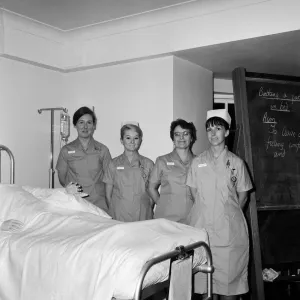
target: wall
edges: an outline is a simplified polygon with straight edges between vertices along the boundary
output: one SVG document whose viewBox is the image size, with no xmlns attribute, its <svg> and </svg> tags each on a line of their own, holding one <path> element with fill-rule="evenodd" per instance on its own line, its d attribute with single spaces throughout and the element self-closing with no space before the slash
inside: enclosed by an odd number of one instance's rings
<svg viewBox="0 0 300 300">
<path fill-rule="evenodd" d="M 50 113 L 37 114 L 37 108 L 61 106 L 67 107 L 72 115 L 76 108 L 84 104 L 95 106 L 99 121 L 95 137 L 110 147 L 113 157 L 123 152 L 119 140 L 120 122 L 124 120 L 138 120 L 146 133 L 141 153 L 154 159 L 159 155 L 172 150 L 172 144 L 169 138 L 169 126 L 173 118 L 181 117 L 194 120 L 198 131 L 198 141 L 194 152 L 201 152 L 205 147 L 202 123 L 206 110 L 212 107 L 212 75 L 209 71 L 169 55 L 171 52 L 236 40 L 300 29 L 300 22 L 298 16 L 299 1 L 293 0 L 246 0 L 206 1 L 193 1 L 185 6 L 156 12 L 130 19 L 64 32 L 1 10 L 0 19 L 0 54 L 1 58 L 0 83 L 1 119 L 0 142 L 10 147 L 16 155 L 17 165 L 17 183 L 47 186 L 48 180 L 50 137 Z M 57 157 L 59 145 L 59 129 L 57 112 L 55 127 L 55 162 Z M 73 128 L 70 140 L 76 135 Z M 35 65 L 25 64 L 20 61 L 29 62 Z"/>
<path fill-rule="evenodd" d="M 226 93 L 233 94 L 233 89 L 232 80 L 225 79 L 221 79 L 215 78 L 214 80 L 214 84 L 213 91 L 217 93 L 223 93 L 228 94 Z"/>
<path fill-rule="evenodd" d="M 169 128 L 171 121 L 175 118 L 182 117 L 193 121 L 197 128 L 203 128 L 203 116 L 206 110 L 206 106 L 212 105 L 212 73 L 200 67 L 178 58 L 170 56 L 160 58 L 66 74 L 11 60 L 1 57 L 0 80 L 1 99 L 0 126 L 0 143 L 9 147 L 14 153 L 16 160 L 16 183 L 24 185 L 47 187 L 50 161 L 50 112 L 44 112 L 39 115 L 36 109 L 50 107 L 66 107 L 72 117 L 75 110 L 83 105 L 94 107 L 98 118 L 98 124 L 94 137 L 108 146 L 113 157 L 123 153 L 123 147 L 120 143 L 120 122 L 128 120 L 137 120 L 144 132 L 144 140 L 140 152 L 154 160 L 158 156 L 172 151 L 172 142 L 169 136 Z M 59 120 L 60 112 L 55 112 L 55 132 L 54 167 L 58 156 L 60 143 L 59 134 Z M 201 129 L 198 129 L 198 142 L 194 149 L 197 154 L 205 148 L 206 136 L 202 136 Z M 4 163 L 3 180 L 8 183 L 8 159 L 2 154 Z M 70 141 L 77 137 L 76 131 L 72 125 Z M 59 186 L 56 174 L 55 186 Z"/>
<path fill-rule="evenodd" d="M 182 59 L 175 57 L 174 62 L 174 119 L 178 118 L 182 118 L 193 122 L 197 130 L 197 141 L 194 145 L 193 150 L 195 154 L 199 154 L 208 147 L 208 143 L 204 126 L 206 118 L 206 111 L 212 109 L 213 103 L 213 73 L 199 66 Z"/>
<path fill-rule="evenodd" d="M 173 56 L 124 64 L 65 74 L 66 82 L 66 91 L 67 95 L 62 104 L 67 107 L 72 115 L 77 108 L 83 105 L 94 106 L 98 121 L 97 129 L 93 137 L 107 145 L 110 149 L 112 156 L 117 156 L 123 152 L 123 147 L 120 142 L 120 126 L 122 121 L 134 120 L 139 122 L 144 134 L 144 138 L 140 153 L 154 160 L 159 155 L 172 149 L 172 144 L 168 137 L 169 125 L 173 118 Z M 76 130 L 72 127 L 72 133 L 70 140 L 76 137 Z"/>
<path fill-rule="evenodd" d="M 32 185 L 44 187 L 48 186 L 48 173 L 50 162 L 50 112 L 45 112 L 38 114 L 37 109 L 45 107 L 52 107 L 61 106 L 64 93 L 62 75 L 57 72 L 34 66 L 5 58 L 0 58 L 0 133 L 0 144 L 3 144 L 11 149 L 15 156 L 16 164 L 16 183 Z M 5 154 L 2 155 L 3 165 L 3 182 L 8 182 L 9 178 L 7 164 L 8 160 Z M 55 114 L 57 121 L 59 114 Z"/>
</svg>

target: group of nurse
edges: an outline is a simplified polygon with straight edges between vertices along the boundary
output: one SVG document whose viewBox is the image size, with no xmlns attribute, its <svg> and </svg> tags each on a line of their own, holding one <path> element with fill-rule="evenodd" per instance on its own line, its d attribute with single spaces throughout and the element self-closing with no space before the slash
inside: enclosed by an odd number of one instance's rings
<svg viewBox="0 0 300 300">
<path fill-rule="evenodd" d="M 61 149 L 56 166 L 60 183 L 66 187 L 70 182 L 80 184 L 84 193 L 89 195 L 86 199 L 106 211 L 116 220 L 127 222 L 145 220 L 155 218 L 165 218 L 187 224 L 187 218 L 193 204 L 192 196 L 185 182 L 188 170 L 194 157 L 192 147 L 196 140 L 196 129 L 193 124 L 180 119 L 172 122 L 170 130 L 170 136 L 175 147 L 171 153 L 158 157 L 155 164 L 151 159 L 141 155 L 139 151 L 143 138 L 143 131 L 136 122 L 126 122 L 122 124 L 120 131 L 120 141 L 124 148 L 124 153 L 112 159 L 107 147 L 93 138 L 93 134 L 96 128 L 97 119 L 94 112 L 87 107 L 82 107 L 74 113 L 73 124 L 77 130 L 78 135 L 77 139 L 66 145 Z M 155 213 L 153 211 L 156 203 Z"/>
<path fill-rule="evenodd" d="M 90 202 L 107 211 L 114 219 L 126 222 L 144 220 L 155 218 L 164 218 L 197 227 L 207 229 L 215 268 L 213 279 L 213 288 L 215 300 L 219 294 L 221 299 L 237 299 L 236 295 L 248 292 L 247 271 L 249 252 L 248 231 L 242 210 L 247 198 L 247 192 L 252 189 L 251 181 L 243 161 L 234 154 L 229 151 L 225 145 L 225 139 L 229 134 L 231 119 L 226 110 L 212 110 L 207 112 L 206 129 L 207 135 L 210 145 L 209 149 L 196 157 L 193 153 L 192 148 L 196 140 L 196 129 L 193 123 L 178 119 L 172 122 L 170 128 L 170 137 L 173 142 L 173 151 L 165 155 L 159 156 L 154 164 L 152 160 L 140 154 L 139 149 L 143 139 L 143 133 L 137 122 L 126 122 L 122 124 L 120 132 L 120 141 L 124 148 L 124 153 L 112 159 L 107 147 L 93 138 L 93 134 L 96 128 L 97 120 L 94 112 L 86 107 L 81 107 L 74 113 L 73 124 L 77 130 L 78 135 L 77 139 L 66 145 L 61 149 L 56 166 L 60 183 L 65 186 L 71 183 L 78 183 Z M 205 293 L 205 281 L 199 274 L 195 281 L 195 291 L 199 293 Z"/>
</svg>

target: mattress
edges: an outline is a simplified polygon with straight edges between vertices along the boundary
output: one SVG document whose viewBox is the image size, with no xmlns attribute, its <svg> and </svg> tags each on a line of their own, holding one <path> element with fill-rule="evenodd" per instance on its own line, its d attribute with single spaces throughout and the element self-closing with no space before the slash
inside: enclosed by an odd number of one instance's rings
<svg viewBox="0 0 300 300">
<path fill-rule="evenodd" d="M 95 300 L 109 300 L 113 297 L 120 299 L 132 299 L 140 272 L 146 261 L 164 253 L 172 250 L 179 245 L 186 245 L 198 241 L 207 242 L 207 231 L 163 219 L 124 223 L 87 212 L 71 210 L 64 208 L 47 205 L 41 205 L 41 201 L 33 202 L 27 205 L 27 209 L 30 213 L 35 212 L 27 221 L 24 228 L 18 232 L 0 232 L 0 300 L 80 300 L 84 299 Z M 169 266 L 168 262 L 163 262 L 153 267 L 145 278 L 145 287 L 168 279 Z M 206 258 L 202 249 L 195 251 L 194 266 L 206 262 Z M 15 208 L 14 213 L 16 219 L 18 213 Z"/>
</svg>

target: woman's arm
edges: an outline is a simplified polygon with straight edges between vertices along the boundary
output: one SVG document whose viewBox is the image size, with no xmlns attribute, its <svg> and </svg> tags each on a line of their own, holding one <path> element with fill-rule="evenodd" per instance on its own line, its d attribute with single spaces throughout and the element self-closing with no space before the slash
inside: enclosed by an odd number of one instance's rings
<svg viewBox="0 0 300 300">
<path fill-rule="evenodd" d="M 106 203 L 109 209 L 111 201 L 111 200 L 113 188 L 113 185 L 109 183 L 105 183 L 106 200 Z"/>
<path fill-rule="evenodd" d="M 243 209 L 245 205 L 247 200 L 247 196 L 248 192 L 247 191 L 245 192 L 237 192 L 238 198 L 240 205 L 241 209 Z"/>
<path fill-rule="evenodd" d="M 159 202 L 160 195 L 158 191 L 158 189 L 160 185 L 161 184 L 153 183 L 149 182 L 148 186 L 147 191 L 152 200 L 157 204 L 158 200 Z"/>
<path fill-rule="evenodd" d="M 64 187 L 70 182 L 66 182 L 67 173 L 68 169 L 67 156 L 67 150 L 65 147 L 67 146 L 64 146 L 61 150 L 58 157 L 56 167 L 58 173 L 58 177 L 60 184 Z"/>
<path fill-rule="evenodd" d="M 68 184 L 66 181 L 67 170 L 57 170 L 58 174 L 58 178 L 61 185 L 64 187 Z"/>
<path fill-rule="evenodd" d="M 189 189 L 192 197 L 193 202 L 195 202 L 197 192 L 197 188 L 192 187 L 188 186 Z"/>
<path fill-rule="evenodd" d="M 67 193 L 72 194 L 76 194 L 82 192 L 82 188 L 78 183 L 74 183 L 70 182 L 65 188 L 57 188 L 53 189 L 47 188 L 36 188 L 28 186 L 22 186 L 22 188 L 26 191 L 30 193 L 35 197 L 39 199 L 44 199 L 50 196 L 58 190 L 66 191 Z"/>
</svg>

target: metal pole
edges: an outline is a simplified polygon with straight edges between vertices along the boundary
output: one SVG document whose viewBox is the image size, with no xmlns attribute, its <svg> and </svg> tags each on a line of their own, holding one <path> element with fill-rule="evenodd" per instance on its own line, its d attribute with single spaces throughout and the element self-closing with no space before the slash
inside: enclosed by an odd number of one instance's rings
<svg viewBox="0 0 300 300">
<path fill-rule="evenodd" d="M 186 253 L 199 247 L 203 247 L 206 254 L 207 262 L 206 264 L 198 266 L 194 269 L 194 273 L 199 272 L 207 273 L 208 279 L 207 283 L 208 293 L 206 300 L 212 299 L 212 274 L 214 270 L 212 263 L 212 256 L 211 251 L 209 247 L 206 243 L 201 241 L 202 242 L 197 242 L 189 245 L 185 247 L 182 247 Z M 141 271 L 135 291 L 134 300 L 142 300 L 142 291 L 144 279 L 147 273 L 152 266 L 157 264 L 165 260 L 173 258 L 182 253 L 176 247 L 176 250 L 167 253 L 156 257 L 147 262 L 143 267 Z"/>
<path fill-rule="evenodd" d="M 54 143 L 54 111 L 52 108 L 51 113 L 51 132 L 50 149 L 50 158 L 49 183 L 49 188 L 54 188 L 54 174 L 55 172 L 53 168 L 53 161 Z"/>
<path fill-rule="evenodd" d="M 10 160 L 10 184 L 14 184 L 15 182 L 15 160 L 13 155 L 10 149 L 5 146 L 1 145 L 0 146 L 0 183 L 1 181 L 1 150 L 2 150 L 6 151 L 9 156 Z"/>
<path fill-rule="evenodd" d="M 62 107 L 58 107 L 56 108 L 46 108 L 38 109 L 38 113 L 41 114 L 43 110 L 44 111 L 50 111 L 51 113 L 50 135 L 50 160 L 49 179 L 49 188 L 54 188 L 54 179 L 55 171 L 53 167 L 54 166 L 53 161 L 54 154 L 53 156 L 54 150 L 54 111 L 57 110 L 61 110 L 67 113 L 67 109 Z"/>
</svg>

